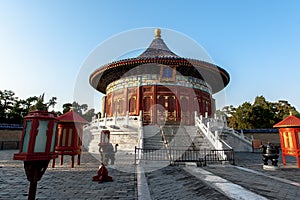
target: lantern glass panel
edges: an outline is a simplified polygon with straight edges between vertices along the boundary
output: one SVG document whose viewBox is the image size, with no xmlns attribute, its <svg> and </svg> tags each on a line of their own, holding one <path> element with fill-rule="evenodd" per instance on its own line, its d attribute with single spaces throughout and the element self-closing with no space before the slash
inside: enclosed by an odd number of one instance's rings
<svg viewBox="0 0 300 200">
<path fill-rule="evenodd" d="M 62 141 L 62 145 L 60 146 L 67 146 L 66 143 L 66 127 L 65 129 L 64 127 L 63 131 L 62 135 L 63 133 Z"/>
<path fill-rule="evenodd" d="M 26 127 L 23 140 L 22 148 L 22 152 L 25 152 L 26 153 L 28 149 L 29 140 L 30 136 L 31 125 L 32 121 L 31 120 L 27 120 L 29 121 L 26 121 Z"/>
<path fill-rule="evenodd" d="M 47 140 L 47 135 L 48 125 L 49 121 L 47 121 L 39 120 L 39 122 L 38 133 L 36 137 L 35 144 L 34 152 L 45 152 L 46 148 Z"/>
<path fill-rule="evenodd" d="M 283 134 L 284 146 L 286 148 L 290 147 L 289 146 L 288 132 L 284 132 Z"/>
<path fill-rule="evenodd" d="M 290 148 L 294 148 L 293 140 L 292 133 L 291 132 L 287 133 L 289 134 L 288 138 L 289 142 L 289 146 Z"/>
<path fill-rule="evenodd" d="M 56 132 L 57 126 L 57 122 L 55 122 L 53 128 L 52 138 L 50 152 L 54 152 L 55 143 L 56 139 Z"/>
<path fill-rule="evenodd" d="M 62 129 L 60 128 L 58 128 L 58 133 L 57 138 L 58 136 L 57 141 L 58 139 L 57 144 L 57 146 L 62 146 L 62 139 L 61 141 L 62 137 Z"/>
<path fill-rule="evenodd" d="M 68 131 L 69 132 L 68 137 L 68 146 L 73 146 L 71 145 L 72 143 L 72 136 L 73 132 L 72 134 L 73 129 L 70 128 Z"/>
</svg>

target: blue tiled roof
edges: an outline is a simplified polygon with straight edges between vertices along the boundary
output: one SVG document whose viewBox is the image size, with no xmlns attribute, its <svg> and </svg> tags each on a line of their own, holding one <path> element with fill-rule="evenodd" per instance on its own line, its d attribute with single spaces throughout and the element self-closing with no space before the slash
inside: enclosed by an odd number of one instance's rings
<svg viewBox="0 0 300 200">
<path fill-rule="evenodd" d="M 15 130 L 19 130 L 23 129 L 23 125 L 21 124 L 0 124 L 0 130 L 7 129 Z"/>
<path fill-rule="evenodd" d="M 243 133 L 278 133 L 278 129 L 274 128 L 270 128 L 268 129 L 242 129 L 243 131 Z M 240 132 L 241 132 L 241 130 L 237 130 Z"/>
<path fill-rule="evenodd" d="M 161 38 L 155 38 L 150 45 L 142 54 L 137 57 L 140 58 L 146 58 L 161 57 L 178 58 L 180 57 L 178 56 L 170 50 Z"/>
</svg>

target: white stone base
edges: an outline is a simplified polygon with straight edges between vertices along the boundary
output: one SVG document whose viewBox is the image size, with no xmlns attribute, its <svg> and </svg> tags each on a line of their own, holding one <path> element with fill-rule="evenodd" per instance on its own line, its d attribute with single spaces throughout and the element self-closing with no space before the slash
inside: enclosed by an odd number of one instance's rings
<svg viewBox="0 0 300 200">
<path fill-rule="evenodd" d="M 279 166 L 267 165 L 263 165 L 263 169 L 266 170 L 275 171 L 280 169 Z"/>
<path fill-rule="evenodd" d="M 110 141 L 112 144 L 114 148 L 117 143 L 118 145 L 118 150 L 122 150 L 128 152 L 133 152 L 134 154 L 135 146 L 139 146 L 139 143 L 138 132 L 133 132 L 135 131 L 129 132 L 115 131 L 111 131 L 110 134 Z M 98 145 L 100 141 L 100 136 L 101 130 L 97 130 L 99 131 L 92 131 L 90 132 L 90 136 L 88 140 L 84 140 L 84 144 L 87 148 L 90 153 L 99 153 L 99 147 Z"/>
</svg>

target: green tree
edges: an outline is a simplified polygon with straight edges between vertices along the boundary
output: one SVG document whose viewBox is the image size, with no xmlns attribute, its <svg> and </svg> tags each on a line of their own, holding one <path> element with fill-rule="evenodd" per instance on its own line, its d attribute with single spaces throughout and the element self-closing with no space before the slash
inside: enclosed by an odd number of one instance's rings
<svg viewBox="0 0 300 200">
<path fill-rule="evenodd" d="M 236 111 L 236 107 L 235 109 L 233 105 L 229 105 L 231 106 L 227 106 L 223 107 L 222 111 L 220 112 L 223 113 L 227 118 L 227 122 L 229 127 L 231 127 L 236 128 L 237 126 L 237 120 L 235 118 L 234 114 Z"/>
<path fill-rule="evenodd" d="M 52 97 L 47 103 L 44 103 L 44 92 L 42 95 L 38 97 L 35 105 L 30 106 L 29 111 L 41 110 L 42 111 L 48 111 L 48 110 L 51 105 L 53 108 L 56 103 L 57 98 L 56 97 Z"/>
<path fill-rule="evenodd" d="M 248 102 L 246 102 L 244 103 L 236 109 L 236 111 L 233 115 L 236 121 L 237 127 L 235 128 L 240 129 L 249 129 L 253 128 L 252 122 L 253 120 L 252 107 L 250 103 Z"/>
<path fill-rule="evenodd" d="M 73 110 L 82 116 L 83 116 L 83 114 L 86 110 L 87 112 L 88 106 L 87 104 L 81 104 L 81 105 L 77 102 L 75 100 L 72 104 L 72 106 Z"/>
<path fill-rule="evenodd" d="M 67 103 L 63 104 L 63 113 L 65 113 L 72 109 L 77 113 L 87 120 L 87 121 L 91 121 L 93 116 L 95 116 L 95 109 L 92 109 L 94 108 L 88 110 L 88 105 L 86 104 L 79 104 L 79 103 L 75 101 L 71 104 L 72 103 Z"/>
<path fill-rule="evenodd" d="M 295 107 L 291 106 L 288 102 L 288 101 L 283 100 L 279 100 L 278 102 L 273 104 L 273 105 L 275 112 L 275 123 L 279 122 L 280 121 L 286 117 L 292 112 L 292 114 L 298 117 L 300 117 L 299 113 L 296 109 Z"/>
<path fill-rule="evenodd" d="M 50 100 L 46 103 L 47 111 L 50 107 L 54 108 L 54 107 L 57 103 L 57 97 L 51 97 L 51 99 L 48 99 Z"/>
<path fill-rule="evenodd" d="M 270 128 L 274 122 L 274 111 L 271 103 L 267 101 L 266 100 L 263 96 L 259 96 L 257 97 L 256 97 L 254 102 L 252 106 L 252 115 L 253 113 L 252 124 L 253 128 L 257 127 L 262 128 Z"/>
<path fill-rule="evenodd" d="M 23 107 L 23 101 L 21 100 L 17 100 L 14 105 L 10 111 L 7 115 L 8 123 L 19 124 L 21 124 L 23 121 L 23 114 L 27 113 L 26 112 Z"/>
<path fill-rule="evenodd" d="M 72 104 L 70 103 L 67 103 L 63 104 L 62 108 L 63 106 L 63 113 L 65 113 L 69 111 L 72 107 Z"/>
<path fill-rule="evenodd" d="M 294 115 L 300 117 L 299 112 L 292 106 L 286 101 L 281 100 L 277 102 L 270 102 L 266 100 L 264 96 L 257 96 L 252 104 L 248 102 L 246 102 L 236 108 L 231 105 L 229 106 L 225 106 L 221 111 L 226 115 L 228 126 L 237 129 L 243 129 L 264 128 L 271 128 L 277 123 L 289 115 L 290 111 Z"/>
<path fill-rule="evenodd" d="M 84 117 L 87 121 L 91 122 L 93 117 L 95 116 L 95 109 L 91 108 L 93 109 L 89 109 L 86 113 L 83 114 L 83 119 Z"/>
<path fill-rule="evenodd" d="M 0 123 L 23 123 L 23 118 L 27 115 L 29 111 L 40 110 L 47 110 L 51 107 L 54 107 L 56 103 L 57 99 L 56 97 L 52 97 L 48 102 L 44 103 L 44 94 L 38 97 L 34 96 L 28 98 L 24 100 L 17 97 L 16 97 L 14 92 L 10 90 L 0 90 Z"/>
<path fill-rule="evenodd" d="M 11 113 L 18 99 L 18 97 L 16 97 L 14 92 L 10 90 L 6 90 L 2 91 L 0 89 L 0 123 L 9 123 L 11 116 L 10 112 Z"/>
</svg>

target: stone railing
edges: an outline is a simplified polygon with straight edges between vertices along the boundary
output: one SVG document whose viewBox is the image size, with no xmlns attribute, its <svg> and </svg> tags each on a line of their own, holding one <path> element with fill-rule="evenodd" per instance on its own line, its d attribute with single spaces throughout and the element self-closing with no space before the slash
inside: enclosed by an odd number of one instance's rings
<svg viewBox="0 0 300 200">
<path fill-rule="evenodd" d="M 214 148 L 219 149 L 227 148 L 231 148 L 233 147 L 223 140 L 224 136 L 229 136 L 233 137 L 238 138 L 238 140 L 242 142 L 248 147 L 252 145 L 252 138 L 249 138 L 244 135 L 242 131 L 241 133 L 237 131 L 236 131 L 232 128 L 227 127 L 227 123 L 225 118 L 221 117 L 214 116 L 214 118 L 208 118 L 206 113 L 206 117 L 201 116 L 203 115 L 197 116 L 197 113 L 195 113 L 195 124 L 205 135 L 214 147 Z"/>
<path fill-rule="evenodd" d="M 86 138 L 90 137 L 91 139 L 92 140 L 99 139 L 101 130 L 109 130 L 112 132 L 123 132 L 135 134 L 137 133 L 138 141 L 139 142 L 135 145 L 142 148 L 143 144 L 143 135 L 142 116 L 142 112 L 140 112 L 139 116 L 129 116 L 128 111 L 125 116 L 119 116 L 115 113 L 113 117 L 107 117 L 106 114 L 103 118 L 95 117 L 94 117 L 90 123 L 84 126 L 84 130 L 86 131 Z M 86 142 L 89 143 L 89 141 Z"/>
<path fill-rule="evenodd" d="M 223 121 L 219 119 L 215 120 L 211 118 L 203 118 L 203 116 L 199 116 L 199 118 L 195 112 L 195 126 L 199 128 L 200 130 L 206 137 L 214 148 L 214 149 L 223 150 L 232 150 L 232 147 L 219 137 L 220 133 L 220 129 L 224 124 L 224 122 Z M 227 155 L 223 152 L 224 153 L 219 153 L 219 155 L 222 159 L 226 159 L 227 157 Z M 212 130 L 212 126 L 214 130 Z M 213 126 L 210 125 L 213 124 Z"/>
<path fill-rule="evenodd" d="M 250 138 L 244 135 L 242 131 L 240 132 L 237 131 L 232 128 L 226 127 L 226 129 L 224 129 L 224 132 L 228 133 L 238 138 L 244 142 L 250 145 L 252 145 L 252 138 Z"/>
<path fill-rule="evenodd" d="M 214 148 L 217 149 L 231 149 L 231 147 L 229 145 L 219 138 L 219 134 L 217 130 L 216 131 L 212 131 L 210 127 L 210 123 L 208 121 L 206 126 L 201 119 L 202 118 L 196 117 L 195 116 L 195 120 L 196 124 L 195 124 L 201 131 L 206 137 Z"/>
<path fill-rule="evenodd" d="M 118 116 L 115 113 L 113 117 L 107 117 L 106 115 L 102 118 L 93 117 L 92 121 L 88 124 L 83 127 L 85 128 L 92 128 L 90 129 L 97 128 L 117 128 L 115 129 L 122 128 L 128 128 L 129 126 L 138 127 L 140 126 L 140 122 L 141 116 L 129 116 L 127 111 L 126 116 Z"/>
</svg>

